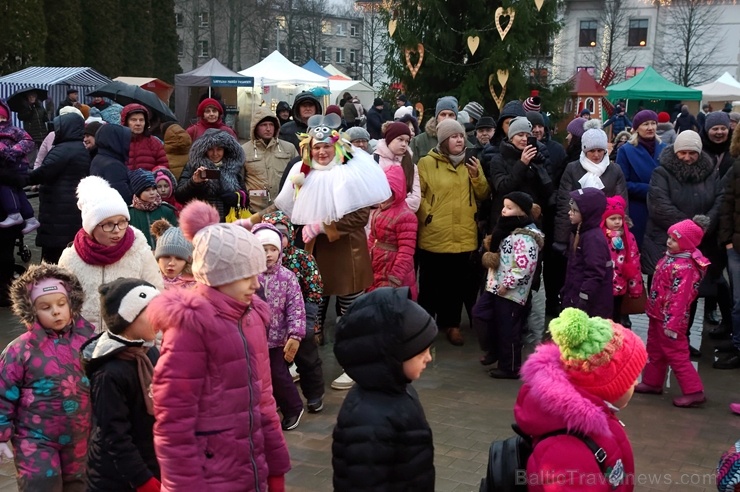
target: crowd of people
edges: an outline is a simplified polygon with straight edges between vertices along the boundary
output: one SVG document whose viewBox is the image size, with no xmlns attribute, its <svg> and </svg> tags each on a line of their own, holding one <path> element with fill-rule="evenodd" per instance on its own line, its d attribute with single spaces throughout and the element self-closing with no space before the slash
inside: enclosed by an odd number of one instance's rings
<svg viewBox="0 0 740 492">
<path fill-rule="evenodd" d="M 422 375 L 438 330 L 456 347 L 470 339 L 461 327 L 464 308 L 492 378 L 524 380 L 514 413 L 521 428 L 536 441 L 553 440 L 533 453 L 526 471 L 541 475 L 575 466 L 584 474 L 597 467 L 567 436 L 549 435 L 563 427 L 591 437 L 608 452 L 609 465 L 634 475 L 632 452 L 613 410 L 625 407 L 633 392 L 661 395 L 669 366 L 682 390 L 672 401 L 676 407 L 696 407 L 707 401 L 702 382 L 689 357 L 698 355 L 688 342 L 699 296 L 705 298 L 709 323 L 716 305 L 722 316 L 708 335 L 720 341 L 715 369 L 740 368 L 740 136 L 733 113 L 710 111 L 699 120 L 645 110 L 628 117 L 620 104 L 604 124 L 586 110 L 568 122 L 565 146 L 557 142 L 539 96 L 508 102 L 494 119 L 474 100 L 461 107 L 455 96 L 441 97 L 421 132 L 417 112 L 403 94 L 391 120 L 380 97 L 367 110 L 349 93 L 328 109 L 309 91 L 293 100 L 254 112 L 246 144 L 223 121 L 223 107 L 216 99 L 204 98 L 197 108 L 198 122 L 186 129 L 173 122 L 161 124 L 145 105 L 122 106 L 114 123 L 82 113 L 74 99 L 53 120 L 53 133 L 43 134 L 41 111 L 20 116 L 27 130 L 12 126 L 8 104 L 0 103 L 0 265 L 3 306 L 10 305 L 29 330 L 8 345 L 0 360 L 0 454 L 15 458 L 20 490 L 283 490 L 290 460 L 283 433 L 297 428 L 305 414 L 322 412 L 325 383 L 319 346 L 328 340 L 324 328 L 332 295 L 337 313 L 334 352 L 344 372 L 330 382 L 334 390 L 349 390 L 334 430 L 334 483 L 336 490 L 434 490 L 433 437 L 411 383 Z M 43 260 L 12 282 L 14 242 L 35 229 Z M 642 312 L 649 316 L 647 347 L 630 330 L 629 315 Z M 532 295 L 543 290 L 550 331 L 534 322 Z M 24 192 L 26 186 L 39 186 L 38 219 Z M 624 476 L 610 478 L 610 490 L 633 490 Z M 525 338 L 537 345 L 536 353 L 523 362 Z"/>
</svg>

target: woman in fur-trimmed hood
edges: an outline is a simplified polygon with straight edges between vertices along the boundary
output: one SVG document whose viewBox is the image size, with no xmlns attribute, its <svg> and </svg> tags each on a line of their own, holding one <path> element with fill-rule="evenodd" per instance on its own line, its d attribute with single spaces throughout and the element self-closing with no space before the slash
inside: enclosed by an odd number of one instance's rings
<svg viewBox="0 0 740 492">
<path fill-rule="evenodd" d="M 184 205 L 194 199 L 206 201 L 212 205 L 218 210 L 220 219 L 223 222 L 230 208 L 237 205 L 237 195 L 239 191 L 244 191 L 244 178 L 242 171 L 245 158 L 244 151 L 236 139 L 226 132 L 215 129 L 207 129 L 201 137 L 194 141 L 190 151 L 190 158 L 179 179 L 175 193 L 175 199 Z M 220 170 L 220 179 L 206 179 L 200 176 L 200 170 Z"/>
</svg>

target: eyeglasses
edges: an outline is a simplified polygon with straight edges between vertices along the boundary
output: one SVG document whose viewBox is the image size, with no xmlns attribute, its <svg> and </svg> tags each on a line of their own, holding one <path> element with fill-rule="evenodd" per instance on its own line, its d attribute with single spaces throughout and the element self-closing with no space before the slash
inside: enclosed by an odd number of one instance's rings
<svg viewBox="0 0 740 492">
<path fill-rule="evenodd" d="M 129 220 L 125 219 L 115 223 L 111 222 L 104 223 L 97 225 L 105 232 L 113 232 L 116 228 L 122 231 L 126 229 L 129 225 Z"/>
</svg>

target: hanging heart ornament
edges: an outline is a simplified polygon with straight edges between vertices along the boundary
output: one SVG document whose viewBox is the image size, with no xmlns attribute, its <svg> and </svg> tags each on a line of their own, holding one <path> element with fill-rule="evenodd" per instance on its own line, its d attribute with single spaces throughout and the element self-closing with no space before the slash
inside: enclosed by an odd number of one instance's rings
<svg viewBox="0 0 740 492">
<path fill-rule="evenodd" d="M 409 69 L 413 79 L 418 72 L 423 61 L 424 55 L 424 47 L 420 42 L 415 49 L 405 48 L 405 55 L 406 65 Z M 416 64 L 412 64 L 411 59 L 411 55 L 415 53 L 418 54 L 418 60 Z"/>
<path fill-rule="evenodd" d="M 470 51 L 472 55 L 474 55 L 478 48 L 480 43 L 480 38 L 477 36 L 468 36 L 467 40 L 467 44 Z"/>
<path fill-rule="evenodd" d="M 537 8 L 538 11 L 540 11 L 544 3 L 544 0 L 535 0 L 535 4 Z"/>
<path fill-rule="evenodd" d="M 509 77 L 509 73 L 507 69 L 503 69 L 501 70 L 497 70 L 497 78 L 500 84 L 504 89 L 506 85 Z"/>
<path fill-rule="evenodd" d="M 496 93 L 493 85 L 494 79 L 494 74 L 490 74 L 488 79 L 489 89 L 493 99 L 499 109 L 503 107 L 506 90 L 506 86 L 502 86 L 502 91 L 500 97 Z"/>
<path fill-rule="evenodd" d="M 495 12 L 495 24 L 498 31 L 502 40 L 503 40 L 508 33 L 512 26 L 514 21 L 515 16 L 515 12 L 513 8 L 509 7 L 506 9 L 501 8 L 503 7 L 498 7 Z M 508 21 L 505 28 L 502 28 L 501 23 L 501 17 L 508 17 Z"/>
<path fill-rule="evenodd" d="M 397 26 L 397 20 L 395 19 L 391 19 L 388 24 L 388 29 L 389 35 L 391 38 L 394 34 L 396 30 Z"/>
</svg>

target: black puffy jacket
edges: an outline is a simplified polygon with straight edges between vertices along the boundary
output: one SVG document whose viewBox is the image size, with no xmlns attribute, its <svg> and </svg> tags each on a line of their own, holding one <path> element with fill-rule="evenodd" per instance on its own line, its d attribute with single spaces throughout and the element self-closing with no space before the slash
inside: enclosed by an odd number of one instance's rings
<svg viewBox="0 0 740 492">
<path fill-rule="evenodd" d="M 396 337 L 401 310 L 401 297 L 397 293 L 403 289 L 389 289 L 375 291 L 372 301 L 362 297 L 353 303 L 337 327 L 335 353 L 337 360 L 356 383 L 348 393 L 340 410 L 333 433 L 332 456 L 334 491 L 339 492 L 382 491 L 386 492 L 403 491 L 425 492 L 434 490 L 435 476 L 432 432 L 416 392 L 403 372 L 403 362 L 393 353 L 398 344 Z"/>
<path fill-rule="evenodd" d="M 293 116 L 293 120 L 280 127 L 280 139 L 285 140 L 292 143 L 298 152 L 300 152 L 298 134 L 307 132 L 307 124 L 300 119 L 300 104 L 305 101 L 313 102 L 316 108 L 316 114 L 322 114 L 322 107 L 318 99 L 310 91 L 303 91 L 296 96 L 292 110 Z"/>
<path fill-rule="evenodd" d="M 93 338 L 82 347 L 83 361 L 86 373 L 90 381 L 90 389 L 93 412 L 93 424 L 88 446 L 87 465 L 87 490 L 91 492 L 103 491 L 110 492 L 134 491 L 153 477 L 160 479 L 160 471 L 154 450 L 153 435 L 154 416 L 148 413 L 139 378 L 136 360 L 123 360 L 116 355 L 129 347 L 141 346 L 141 341 L 125 341 L 110 337 L 106 331 L 103 335 Z M 146 354 L 154 366 L 159 358 L 159 351 L 153 347 Z"/>
<path fill-rule="evenodd" d="M 96 134 L 96 146 L 99 152 L 92 160 L 90 168 L 90 174 L 102 177 L 119 193 L 127 205 L 131 205 L 133 194 L 130 185 L 128 170 L 126 164 L 129 154 L 129 147 L 131 139 L 131 131 L 126 127 L 112 124 L 102 125 Z"/>
<path fill-rule="evenodd" d="M 64 248 L 73 240 L 75 235 L 82 226 L 81 213 L 77 206 L 76 189 L 80 180 L 90 173 L 90 156 L 83 143 L 84 121 L 78 114 L 65 114 L 54 119 L 55 131 L 54 145 L 45 158 L 41 166 L 33 171 L 29 177 L 30 184 L 39 184 L 39 219 L 41 223 L 36 239 L 36 246 L 51 248 Z"/>
</svg>

